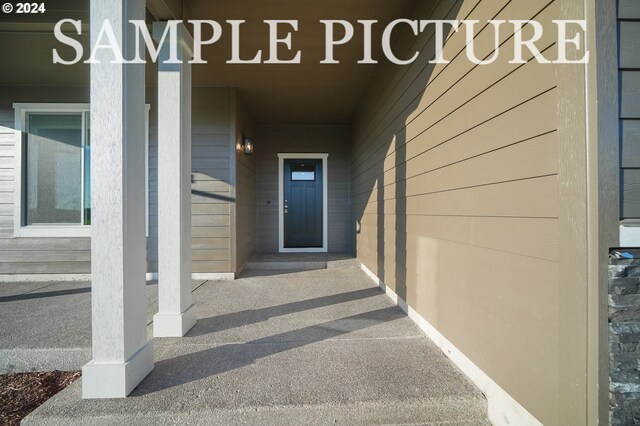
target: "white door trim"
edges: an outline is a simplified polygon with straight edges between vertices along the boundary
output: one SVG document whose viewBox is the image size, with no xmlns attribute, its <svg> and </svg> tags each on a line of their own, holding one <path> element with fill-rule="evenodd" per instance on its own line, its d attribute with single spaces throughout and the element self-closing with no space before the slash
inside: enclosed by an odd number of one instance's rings
<svg viewBox="0 0 640 426">
<path fill-rule="evenodd" d="M 279 170 L 278 175 L 279 201 L 278 205 L 279 229 L 279 253 L 311 253 L 316 252 L 324 253 L 328 252 L 328 159 L 329 153 L 278 153 Z M 321 159 L 323 172 L 323 242 L 322 247 L 314 248 L 284 248 L 284 215 L 283 211 L 284 199 L 284 159 Z"/>
</svg>

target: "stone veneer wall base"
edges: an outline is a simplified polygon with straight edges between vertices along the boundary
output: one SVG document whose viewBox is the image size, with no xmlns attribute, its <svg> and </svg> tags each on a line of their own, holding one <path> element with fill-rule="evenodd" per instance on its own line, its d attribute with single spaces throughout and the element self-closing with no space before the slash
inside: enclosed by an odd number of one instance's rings
<svg viewBox="0 0 640 426">
<path fill-rule="evenodd" d="M 610 381 L 610 425 L 623 425 L 640 424 L 640 258 L 640 250 L 617 249 L 613 251 L 621 252 L 628 251 L 634 255 L 635 259 L 619 259 L 610 257 L 609 264 L 609 349 Z"/>
</svg>

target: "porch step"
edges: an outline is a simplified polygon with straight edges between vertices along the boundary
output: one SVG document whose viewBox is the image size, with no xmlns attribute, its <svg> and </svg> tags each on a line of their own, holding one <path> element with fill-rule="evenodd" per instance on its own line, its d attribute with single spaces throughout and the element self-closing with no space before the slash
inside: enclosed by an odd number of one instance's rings
<svg viewBox="0 0 640 426">
<path fill-rule="evenodd" d="M 359 261 L 350 254 L 300 253 L 286 253 L 284 254 L 263 254 L 252 257 L 245 265 L 245 270 L 278 270 L 307 271 L 323 269 L 351 269 L 360 267 Z"/>
<path fill-rule="evenodd" d="M 139 426 L 176 425 L 287 425 L 293 426 L 315 424 L 354 425 L 402 425 L 443 426 L 447 425 L 468 426 L 491 426 L 486 413 L 486 401 L 479 399 L 459 399 L 432 401 L 394 402 L 384 403 L 374 401 L 363 403 L 332 404 L 264 407 L 258 406 L 240 406 L 233 408 L 200 407 L 194 410 L 183 407 L 182 411 L 172 410 L 160 411 L 146 410 L 142 405 L 139 412 L 119 412 L 113 408 L 107 412 L 86 414 L 66 413 L 44 414 L 37 410 L 31 414 L 23 421 L 22 425 L 75 426 L 93 425 L 98 426 L 105 426 L 134 423 Z M 80 382 L 71 386 L 80 387 Z"/>
<path fill-rule="evenodd" d="M 245 270 L 285 270 L 306 271 L 322 269 L 327 269 L 327 261 L 307 261 L 303 262 L 299 261 L 248 261 L 245 267 Z"/>
</svg>

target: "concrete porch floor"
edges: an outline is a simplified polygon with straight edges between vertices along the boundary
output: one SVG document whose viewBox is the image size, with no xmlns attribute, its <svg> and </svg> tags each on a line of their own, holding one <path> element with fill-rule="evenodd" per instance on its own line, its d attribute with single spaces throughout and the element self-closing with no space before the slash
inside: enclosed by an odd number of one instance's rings
<svg viewBox="0 0 640 426">
<path fill-rule="evenodd" d="M 156 360 L 155 369 L 134 391 L 129 398 L 117 400 L 81 400 L 81 381 L 77 382 L 47 402 L 24 420 L 25 424 L 283 424 L 486 424 L 486 399 L 440 351 L 358 268 L 338 268 L 308 271 L 249 270 L 237 281 L 197 283 L 194 296 L 198 311 L 198 324 L 182 339 L 154 339 Z M 154 286 L 149 286 L 150 314 L 153 309 Z M 25 302 L 19 298 L 5 299 L 2 305 Z M 75 296 L 87 298 L 88 292 L 78 292 Z M 33 339 L 38 340 L 42 334 L 34 332 Z M 9 339 L 2 337 L 3 350 Z M 78 345 L 89 343 L 84 336 Z M 75 324 L 64 323 L 65 329 Z"/>
</svg>

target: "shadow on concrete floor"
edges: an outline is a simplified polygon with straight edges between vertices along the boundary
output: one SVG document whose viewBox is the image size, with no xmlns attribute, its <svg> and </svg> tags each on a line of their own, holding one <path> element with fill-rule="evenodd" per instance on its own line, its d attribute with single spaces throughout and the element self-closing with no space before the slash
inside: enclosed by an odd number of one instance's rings
<svg viewBox="0 0 640 426">
<path fill-rule="evenodd" d="M 91 286 L 81 288 L 41 292 L 27 293 L 15 295 L 10 296 L 0 297 L 0 303 L 10 302 L 44 298 L 71 295 L 91 292 Z"/>
<path fill-rule="evenodd" d="M 130 398 L 105 400 L 82 400 L 80 382 L 75 383 L 48 401 L 26 418 L 24 424 L 52 425 L 117 424 L 153 425 L 160 424 L 292 424 L 439 424 L 457 422 L 461 424 L 486 424 L 486 401 L 481 394 L 361 270 L 346 268 L 311 271 L 289 271 L 280 275 L 265 275 L 231 281 L 211 281 L 195 284 L 194 300 L 199 318 L 198 325 L 183 338 L 154 339 L 155 368 L 132 393 Z M 35 307 L 49 298 L 5 304 L 10 306 Z M 149 312 L 154 312 L 156 286 L 149 286 Z M 88 301 L 89 293 L 56 298 L 60 301 L 77 298 L 84 304 Z M 46 289 L 61 290 L 75 287 L 66 286 Z"/>
<path fill-rule="evenodd" d="M 188 333 L 186 337 L 192 337 L 205 335 L 233 328 L 265 321 L 270 319 L 276 317 L 332 305 L 378 296 L 382 295 L 382 291 L 377 288 L 368 288 L 310 299 L 257 309 L 239 311 L 211 317 L 198 319 L 197 323 L 192 330 Z"/>
<path fill-rule="evenodd" d="M 286 351 L 330 339 L 385 322 L 401 319 L 405 316 L 395 306 L 339 319 L 240 344 L 232 344 L 215 347 L 179 356 L 156 363 L 153 371 L 145 380 L 145 385 L 138 388 L 130 395 L 134 397 L 144 395 L 224 373 L 252 364 L 257 360 Z M 195 364 L 199 368 L 192 368 Z"/>
</svg>

